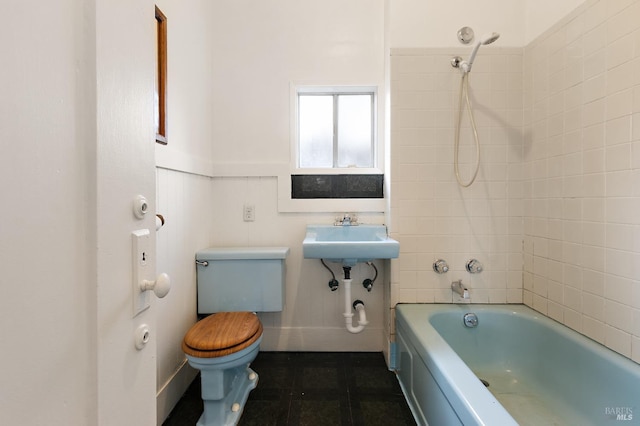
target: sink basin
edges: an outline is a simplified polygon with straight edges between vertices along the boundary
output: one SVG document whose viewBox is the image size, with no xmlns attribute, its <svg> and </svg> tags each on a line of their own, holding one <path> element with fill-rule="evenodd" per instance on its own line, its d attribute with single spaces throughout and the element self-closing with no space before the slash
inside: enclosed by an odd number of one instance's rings
<svg viewBox="0 0 640 426">
<path fill-rule="evenodd" d="M 303 241 L 303 252 L 304 258 L 317 258 L 340 263 L 346 266 L 353 266 L 357 263 L 371 261 L 375 259 L 384 259 L 397 258 L 399 254 L 399 242 L 388 237 L 386 225 L 378 225 L 336 226 L 332 225 L 308 225 L 306 235 Z"/>
</svg>

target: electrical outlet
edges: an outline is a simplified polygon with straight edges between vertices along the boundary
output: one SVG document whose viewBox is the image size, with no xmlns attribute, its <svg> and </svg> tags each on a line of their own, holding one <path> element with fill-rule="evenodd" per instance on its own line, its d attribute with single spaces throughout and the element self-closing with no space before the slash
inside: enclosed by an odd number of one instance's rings
<svg viewBox="0 0 640 426">
<path fill-rule="evenodd" d="M 251 204 L 245 204 L 243 208 L 243 218 L 244 222 L 255 221 L 255 205 Z"/>
</svg>

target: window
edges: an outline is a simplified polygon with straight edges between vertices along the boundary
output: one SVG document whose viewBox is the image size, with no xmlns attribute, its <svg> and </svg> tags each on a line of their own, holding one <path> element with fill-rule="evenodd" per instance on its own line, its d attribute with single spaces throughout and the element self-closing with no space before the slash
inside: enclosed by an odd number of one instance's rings
<svg viewBox="0 0 640 426">
<path fill-rule="evenodd" d="M 371 88 L 357 88 L 346 91 L 337 91 L 322 89 L 299 89 L 297 95 L 297 116 L 298 167 L 302 169 L 307 168 L 374 168 L 376 159 L 375 150 L 375 91 Z"/>
<path fill-rule="evenodd" d="M 378 114 L 376 107 L 376 88 L 369 86 L 300 86 L 292 88 L 292 100 L 294 104 L 292 119 L 292 142 L 291 199 L 383 199 L 384 177 L 380 168 L 382 159 L 377 151 L 379 147 L 377 136 L 378 123 L 376 118 Z"/>
</svg>

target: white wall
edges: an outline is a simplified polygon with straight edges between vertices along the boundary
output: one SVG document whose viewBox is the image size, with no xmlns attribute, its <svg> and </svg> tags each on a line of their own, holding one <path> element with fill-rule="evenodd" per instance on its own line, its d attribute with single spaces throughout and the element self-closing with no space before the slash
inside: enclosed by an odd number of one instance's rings
<svg viewBox="0 0 640 426">
<path fill-rule="evenodd" d="M 216 64 L 212 78 L 214 83 L 213 114 L 213 161 L 234 164 L 268 163 L 289 164 L 290 135 L 290 87 L 292 83 L 307 84 L 384 85 L 384 2 L 359 0 L 346 3 L 334 0 L 319 3 L 293 0 L 263 2 L 224 0 L 216 2 L 211 17 L 211 24 L 214 30 L 213 49 Z"/>
<path fill-rule="evenodd" d="M 481 2 L 472 2 L 461 0 L 443 1 L 394 0 L 391 3 L 391 16 L 390 35 L 392 48 L 407 47 L 457 47 L 461 46 L 457 39 L 457 32 L 461 27 L 468 26 L 474 30 L 476 37 L 492 32 L 497 32 L 501 34 L 499 46 L 506 47 L 523 47 L 586 0 L 523 0 L 519 1 L 501 0 L 489 0 Z"/>
<path fill-rule="evenodd" d="M 156 3 L 167 18 L 167 27 L 168 80 L 167 87 L 168 109 L 168 145 L 156 145 L 156 161 L 159 167 L 177 170 L 184 170 L 198 174 L 211 174 L 213 118 L 213 73 L 216 53 L 211 49 L 214 28 L 211 22 L 212 2 L 201 0 L 181 1 L 163 0 Z"/>
<path fill-rule="evenodd" d="M 486 33 L 497 32 L 501 34 L 499 46 L 506 47 L 521 47 L 524 43 L 524 1 L 500 0 L 489 0 L 478 2 L 461 0 L 433 1 L 411 0 L 391 0 L 390 5 L 390 42 L 391 48 L 454 47 L 462 47 L 457 38 L 457 31 L 462 27 L 469 26 L 475 31 L 476 39 Z"/>
<path fill-rule="evenodd" d="M 555 24 L 562 18 L 586 1 L 584 0 L 565 0 L 561 1 L 551 0 L 524 0 L 524 45 L 530 44 L 533 40 Z"/>
<path fill-rule="evenodd" d="M 197 250 L 210 246 L 210 235 L 211 212 L 215 209 L 212 202 L 211 179 L 203 176 L 158 168 L 157 173 L 157 211 L 165 216 L 166 222 L 157 234 L 158 271 L 167 272 L 172 279 L 172 288 L 170 293 L 157 303 L 158 325 L 157 369 L 157 402 L 158 424 L 162 422 L 182 395 L 195 376 L 196 371 L 189 367 L 181 348 L 181 343 L 185 333 L 196 321 L 196 280 L 194 262 L 194 255 Z"/>
<path fill-rule="evenodd" d="M 6 24 L 0 29 L 2 40 L 11 40 L 0 47 L 5 62 L 0 80 L 2 87 L 0 129 L 3 152 L 1 168 L 3 207 L 0 214 L 0 257 L 4 295 L 0 303 L 1 333 L 4 349 L 0 374 L 3 379 L 3 395 L 0 399 L 0 424 L 106 425 L 155 423 L 155 337 L 143 351 L 135 351 L 132 332 L 142 321 L 156 328 L 152 311 L 132 319 L 131 230 L 152 226 L 152 218 L 140 222 L 132 215 L 132 197 L 144 192 L 153 203 L 153 4 L 148 2 L 67 1 L 50 5 L 39 2 L 13 2 L 5 7 Z"/>
<path fill-rule="evenodd" d="M 0 71 L 0 143 L 3 153 L 0 157 L 0 172 L 2 204 L 0 211 L 0 286 L 4 294 L 0 300 L 0 334 L 4 347 L 0 366 L 3 388 L 0 403 L 0 424 L 49 424 L 53 418 L 59 424 L 84 425 L 96 422 L 96 320 L 95 255 L 92 251 L 96 239 L 95 218 L 86 212 L 87 207 L 95 212 L 92 181 L 96 178 L 87 165 L 93 157 L 95 109 L 87 92 L 91 87 L 91 35 L 82 28 L 80 19 L 84 11 L 84 2 L 70 0 L 56 4 L 36 4 L 32 2 L 12 2 L 3 9 L 7 20 L 0 28 L 0 36 L 4 41 L 0 47 L 4 65 Z M 45 35 L 40 29 L 45 27 L 51 32 Z"/>
</svg>

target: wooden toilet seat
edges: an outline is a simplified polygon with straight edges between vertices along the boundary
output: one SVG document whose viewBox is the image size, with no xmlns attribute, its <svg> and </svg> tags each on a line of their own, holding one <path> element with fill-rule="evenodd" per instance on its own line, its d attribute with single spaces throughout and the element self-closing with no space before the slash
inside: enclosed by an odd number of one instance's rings
<svg viewBox="0 0 640 426">
<path fill-rule="evenodd" d="M 247 312 L 220 312 L 211 315 L 197 322 L 186 334 L 182 343 L 182 350 L 188 355 L 201 358 L 210 358 L 226 356 L 237 352 L 249 346 L 259 339 L 263 330 L 262 325 L 255 313 Z"/>
</svg>

